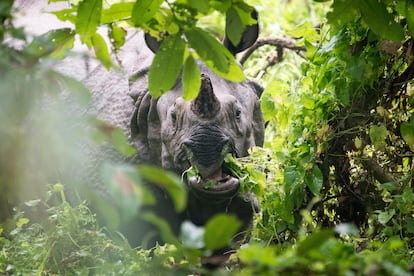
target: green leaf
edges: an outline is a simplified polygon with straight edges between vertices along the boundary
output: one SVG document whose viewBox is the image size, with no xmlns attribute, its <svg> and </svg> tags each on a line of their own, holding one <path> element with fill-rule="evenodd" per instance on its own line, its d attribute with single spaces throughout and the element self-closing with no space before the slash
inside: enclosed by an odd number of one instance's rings
<svg viewBox="0 0 414 276">
<path fill-rule="evenodd" d="M 405 6 L 406 12 L 406 16 L 409 32 L 410 30 L 412 37 L 414 34 L 414 1 L 407 0 L 406 3 L 406 8 Z"/>
<path fill-rule="evenodd" d="M 378 0 L 366 0 L 362 1 L 359 1 L 359 6 L 362 17 L 369 27 L 379 36 L 392 41 L 400 41 L 404 40 L 405 34 L 403 28 L 399 24 L 395 22 L 393 16 L 389 13 L 388 13 L 386 5 L 381 2 L 378 2 Z"/>
<path fill-rule="evenodd" d="M 176 211 L 179 212 L 183 211 L 186 206 L 187 200 L 187 193 L 183 183 L 180 178 L 179 178 L 174 174 L 157 167 L 143 165 L 139 167 L 139 172 L 141 176 L 152 183 L 160 186 L 166 190 L 169 194 L 174 202 Z"/>
<path fill-rule="evenodd" d="M 161 239 L 162 238 L 164 242 L 173 244 L 177 245 L 181 244 L 180 243 L 172 231 L 170 226 L 168 222 L 155 214 L 151 212 L 146 212 L 141 215 L 143 219 L 157 226 L 160 231 L 161 235 Z"/>
<path fill-rule="evenodd" d="M 369 129 L 369 134 L 371 142 L 377 149 L 384 149 L 386 145 L 386 140 L 388 132 L 385 126 L 371 126 L 370 131 Z"/>
<path fill-rule="evenodd" d="M 116 25 L 112 24 L 111 26 L 110 24 L 109 36 L 114 47 L 118 50 L 125 44 L 125 37 L 127 33 L 126 30 Z"/>
<path fill-rule="evenodd" d="M 224 13 L 231 7 L 232 3 L 232 1 L 230 0 L 210 0 L 209 2 L 210 6 L 214 8 L 216 10 L 222 13 Z"/>
<path fill-rule="evenodd" d="M 131 17 L 132 12 L 134 4 L 136 3 L 133 2 L 124 2 L 120 3 L 116 3 L 112 5 L 107 9 L 103 9 L 101 16 L 101 22 L 102 24 L 106 24 L 115 22 L 123 20 Z"/>
<path fill-rule="evenodd" d="M 216 215 L 208 221 L 205 227 L 204 241 L 206 249 L 214 250 L 219 249 L 229 244 L 234 235 L 238 232 L 242 224 L 235 216 L 223 214 Z"/>
<path fill-rule="evenodd" d="M 91 41 L 93 46 L 96 57 L 98 58 L 105 67 L 108 70 L 111 66 L 111 60 L 110 56 L 106 42 L 99 33 L 95 33 L 92 37 Z"/>
<path fill-rule="evenodd" d="M 185 50 L 186 46 L 184 42 L 181 38 L 179 34 L 167 37 L 161 44 L 159 49 L 150 67 L 149 72 L 149 88 L 150 94 L 154 97 L 159 97 L 164 93 L 171 89 L 176 82 L 183 64 Z"/>
<path fill-rule="evenodd" d="M 73 4 L 72 8 L 49 12 L 55 15 L 59 20 L 64 21 L 68 21 L 74 24 L 76 24 L 76 16 L 77 6 Z"/>
<path fill-rule="evenodd" d="M 102 6 L 102 0 L 83 0 L 79 5 L 77 11 L 77 17 L 75 26 L 76 28 L 76 33 L 79 34 L 81 41 L 86 44 L 90 49 L 92 45 L 92 39 L 96 33 L 97 27 L 100 22 Z"/>
<path fill-rule="evenodd" d="M 140 26 L 148 21 L 153 18 L 154 14 L 160 9 L 160 7 L 164 0 L 139 0 L 137 1 L 136 1 L 133 7 L 132 14 L 132 20 L 136 26 Z"/>
<path fill-rule="evenodd" d="M 311 173 L 307 173 L 306 178 L 306 183 L 309 188 L 314 195 L 319 195 L 323 184 L 323 176 L 321 170 L 316 166 L 314 166 Z"/>
<path fill-rule="evenodd" d="M 352 0 L 335 0 L 331 5 L 331 11 L 327 13 L 327 18 L 329 23 L 333 25 L 341 26 L 355 19 L 359 14 L 358 5 L 358 1 Z"/>
<path fill-rule="evenodd" d="M 232 54 L 219 42 L 208 33 L 200 28 L 195 27 L 185 31 L 185 34 L 191 47 L 195 50 L 200 57 L 210 69 L 220 76 L 227 79 L 231 81 L 237 82 L 245 80 L 244 74 L 241 68 L 234 58 Z"/>
<path fill-rule="evenodd" d="M 183 97 L 185 100 L 189 100 L 193 99 L 197 96 L 200 89 L 201 83 L 200 72 L 199 68 L 192 55 L 189 55 L 186 60 L 183 71 Z"/>
<path fill-rule="evenodd" d="M 205 14 L 207 14 L 209 11 L 209 0 L 187 0 L 187 2 L 188 6 L 195 9 L 199 12 Z"/>
<path fill-rule="evenodd" d="M 65 28 L 63 29 L 51 30 L 46 33 L 41 35 L 34 38 L 32 42 L 23 49 L 23 53 L 28 56 L 38 58 L 50 55 L 52 57 L 59 58 L 64 57 L 67 51 L 73 48 L 74 42 L 74 38 L 75 32 L 71 29 Z"/>
<path fill-rule="evenodd" d="M 402 137 L 413 152 L 414 150 L 414 114 L 411 118 L 410 122 L 405 122 L 401 124 L 400 129 L 400 130 Z"/>
<path fill-rule="evenodd" d="M 382 224 L 384 225 L 388 223 L 392 218 L 395 214 L 396 213 L 395 209 L 390 209 L 387 211 L 379 211 L 378 214 L 378 221 Z"/>
<path fill-rule="evenodd" d="M 302 256 L 313 250 L 320 248 L 322 244 L 323 244 L 328 240 L 334 237 L 334 231 L 331 229 L 325 229 L 327 230 L 322 230 L 315 233 L 313 233 L 304 240 L 299 242 L 296 248 L 298 255 Z"/>
<path fill-rule="evenodd" d="M 235 8 L 231 8 L 227 10 L 226 14 L 226 18 L 225 31 L 227 36 L 233 45 L 238 45 L 240 41 L 245 27 L 239 15 L 239 14 Z"/>
</svg>

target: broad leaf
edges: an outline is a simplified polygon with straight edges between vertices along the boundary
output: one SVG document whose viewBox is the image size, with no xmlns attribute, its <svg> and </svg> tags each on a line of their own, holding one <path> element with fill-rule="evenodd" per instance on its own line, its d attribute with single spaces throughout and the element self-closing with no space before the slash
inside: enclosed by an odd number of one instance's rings
<svg viewBox="0 0 414 276">
<path fill-rule="evenodd" d="M 201 84 L 200 72 L 199 68 L 192 55 L 189 55 L 186 60 L 183 71 L 183 98 L 186 100 L 190 100 L 195 98 L 198 94 Z"/>
<path fill-rule="evenodd" d="M 402 137 L 413 152 L 414 150 L 414 114 L 411 118 L 410 122 L 405 122 L 401 124 L 400 130 Z"/>
<path fill-rule="evenodd" d="M 387 136 L 387 130 L 385 126 L 372 126 L 369 131 L 369 136 L 372 144 L 378 149 L 382 149 L 386 146 L 386 142 L 385 140 Z"/>
<path fill-rule="evenodd" d="M 183 62 L 186 45 L 179 35 L 174 35 L 168 37 L 162 42 L 158 51 L 150 67 L 149 72 L 149 88 L 150 94 L 154 97 L 158 97 L 165 93 L 173 87 L 176 82 L 180 72 Z"/>
<path fill-rule="evenodd" d="M 74 42 L 74 31 L 68 28 L 62 29 L 52 30 L 46 33 L 36 37 L 34 39 L 27 47 L 23 49 L 23 53 L 31 57 L 40 58 L 48 55 L 52 57 L 63 57 L 67 51 L 73 48 Z"/>
<path fill-rule="evenodd" d="M 114 24 L 111 24 L 109 32 L 109 36 L 111 39 L 112 45 L 116 48 L 114 49 L 119 50 L 124 44 L 125 42 L 126 32 L 127 34 L 126 30 Z"/>
<path fill-rule="evenodd" d="M 407 0 L 406 3 L 406 16 L 408 27 L 412 35 L 414 34 L 414 1 Z"/>
<path fill-rule="evenodd" d="M 99 33 L 95 33 L 92 37 L 92 43 L 96 57 L 98 58 L 105 67 L 108 70 L 111 66 L 111 60 L 110 56 L 106 42 Z"/>
<path fill-rule="evenodd" d="M 323 244 L 329 239 L 333 238 L 334 236 L 334 231 L 331 229 L 327 229 L 314 233 L 313 233 L 304 240 L 299 242 L 296 248 L 297 252 L 297 254 L 302 256 L 313 250 L 318 250 L 322 244 Z"/>
<path fill-rule="evenodd" d="M 321 170 L 316 166 L 314 166 L 311 172 L 306 175 L 306 184 L 314 195 L 319 195 L 323 184 L 323 176 Z"/>
<path fill-rule="evenodd" d="M 132 14 L 132 20 L 136 26 L 140 26 L 148 21 L 153 18 L 154 15 L 159 9 L 164 0 L 140 0 L 136 1 L 133 7 Z"/>
<path fill-rule="evenodd" d="M 101 14 L 102 6 L 102 0 L 83 0 L 78 6 L 76 23 L 75 25 L 77 34 L 79 34 L 81 41 L 86 44 L 90 48 L 92 45 L 92 39 L 96 32 L 98 24 L 100 23 Z"/>
<path fill-rule="evenodd" d="M 135 3 L 133 2 L 123 2 L 121 3 L 116 3 L 112 5 L 107 9 L 103 9 L 101 16 L 101 23 L 104 24 L 115 22 L 129 18 L 130 18 L 132 13 L 133 7 Z"/>
<path fill-rule="evenodd" d="M 178 178 L 175 174 L 166 171 L 160 168 L 149 166 L 143 166 L 145 165 L 139 167 L 139 172 L 143 178 L 149 181 L 154 184 L 158 185 L 167 191 L 171 197 L 175 205 L 175 211 L 179 212 L 183 211 L 186 206 L 187 196 L 186 190 L 183 183 L 182 183 L 180 178 Z"/>
<path fill-rule="evenodd" d="M 206 249 L 214 250 L 219 249 L 229 244 L 229 243 L 233 237 L 238 231 L 241 226 L 241 222 L 234 216 L 223 214 L 218 214 L 208 221 L 205 227 L 204 241 Z"/>
<path fill-rule="evenodd" d="M 239 14 L 235 8 L 231 8 L 227 10 L 226 17 L 226 23 L 225 25 L 226 31 L 225 31 L 227 36 L 233 45 L 238 45 L 240 41 L 245 27 L 243 24 L 242 20 L 239 15 Z"/>
<path fill-rule="evenodd" d="M 163 219 L 152 212 L 146 212 L 141 215 L 143 219 L 157 226 L 160 231 L 162 240 L 165 242 L 177 245 L 181 244 L 180 243 L 172 231 L 170 226 L 168 222 L 164 219 Z"/>
<path fill-rule="evenodd" d="M 242 81 L 245 79 L 244 73 L 239 65 L 235 60 L 232 54 L 219 42 L 208 33 L 200 28 L 195 27 L 185 31 L 185 34 L 191 47 L 196 50 L 197 53 L 209 68 L 217 74 L 231 81 L 237 82 Z"/>
<path fill-rule="evenodd" d="M 366 0 L 362 1 L 359 1 L 359 6 L 361 14 L 364 20 L 373 31 L 378 35 L 386 39 L 393 41 L 402 41 L 405 36 L 403 28 L 398 24 L 394 20 L 393 16 L 388 12 L 386 6 L 382 2 L 378 2 L 378 0 Z"/>
</svg>

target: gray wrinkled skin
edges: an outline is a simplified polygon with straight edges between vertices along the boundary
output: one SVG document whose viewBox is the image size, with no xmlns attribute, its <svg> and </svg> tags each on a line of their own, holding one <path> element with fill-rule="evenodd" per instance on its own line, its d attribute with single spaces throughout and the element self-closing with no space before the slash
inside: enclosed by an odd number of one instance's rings
<svg viewBox="0 0 414 276">
<path fill-rule="evenodd" d="M 260 86 L 250 81 L 235 83 L 225 80 L 209 70 L 206 66 L 200 64 L 203 82 L 199 97 L 191 102 L 186 101 L 181 97 L 182 89 L 180 80 L 172 90 L 157 99 L 150 96 L 148 90 L 148 70 L 154 55 L 145 45 L 142 33 L 128 32 L 127 42 L 118 55 L 122 68 L 107 70 L 100 65 L 83 46 L 77 43 L 73 54 L 55 66 L 62 73 L 82 81 L 92 92 L 93 100 L 92 107 L 86 113 L 93 114 L 115 126 L 124 130 L 132 145 L 137 148 L 139 156 L 134 162 L 157 165 L 180 175 L 192 165 L 199 169 L 201 180 L 188 179 L 188 206 L 184 213 L 176 215 L 170 197 L 156 185 L 149 185 L 158 200 L 154 211 L 169 222 L 174 233 L 178 234 L 182 220 L 189 220 L 197 225 L 203 225 L 214 215 L 220 213 L 234 214 L 244 223 L 234 241 L 241 242 L 248 236 L 254 213 L 258 211 L 257 201 L 253 195 L 242 195 L 238 194 L 239 180 L 222 170 L 223 157 L 229 152 L 237 157 L 246 156 L 250 147 L 263 145 L 264 127 L 259 100 L 262 90 Z M 15 3 L 22 6 L 27 13 L 17 20 L 18 24 L 28 27 L 25 29 L 37 35 L 55 27 L 67 27 L 67 24 L 59 21 L 52 15 L 47 15 L 36 12 L 45 8 L 47 0 L 21 1 Z M 154 228 L 138 219 L 127 226 L 124 232 L 132 244 L 137 245 L 145 240 L 147 247 L 151 247 L 156 241 L 160 241 L 159 234 L 153 235 Z M 89 179 L 96 179 L 102 159 L 116 158 L 111 149 L 86 150 L 90 155 L 79 164 L 88 169 Z M 257 35 L 257 29 L 253 29 L 253 34 L 245 33 L 249 45 L 243 45 L 234 48 L 244 49 L 254 42 Z M 220 183 L 208 190 L 203 187 L 204 183 L 210 180 L 215 180 Z M 214 255 L 219 255 L 228 251 L 230 246 L 217 251 Z M 54 9 L 64 8 L 65 3 L 57 3 Z M 99 186 L 100 180 L 93 180 L 94 184 Z M 45 20 L 32 20 L 39 16 Z"/>
</svg>

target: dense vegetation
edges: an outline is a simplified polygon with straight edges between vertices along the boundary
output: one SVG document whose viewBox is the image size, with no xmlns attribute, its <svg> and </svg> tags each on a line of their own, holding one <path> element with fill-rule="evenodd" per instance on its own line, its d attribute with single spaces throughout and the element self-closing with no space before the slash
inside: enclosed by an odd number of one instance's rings
<svg viewBox="0 0 414 276">
<path fill-rule="evenodd" d="M 105 66 L 111 67 L 110 57 L 124 42 L 124 27 L 128 24 L 141 28 L 156 36 L 168 36 L 150 71 L 150 89 L 155 97 L 168 90 L 174 83 L 181 69 L 189 75 L 183 78 L 186 98 L 193 98 L 199 86 L 198 74 L 192 70 L 196 58 L 202 59 L 216 72 L 231 80 L 242 80 L 244 76 L 234 59 L 212 36 L 222 37 L 225 27 L 232 42 L 240 39 L 239 27 L 253 23 L 250 17 L 253 6 L 258 10 L 262 29 L 261 40 L 254 52 L 241 57 L 248 76 L 257 80 L 266 88 L 261 99 L 263 113 L 267 123 L 265 148 L 253 150 L 250 157 L 238 160 L 240 172 L 246 176 L 246 189 L 252 189 L 259 197 L 262 209 L 257 218 L 252 240 L 240 249 L 220 272 L 244 275 L 248 274 L 409 275 L 414 271 L 414 193 L 413 186 L 414 164 L 414 4 L 411 0 L 258 1 L 190 1 L 113 1 L 85 0 L 67 10 L 57 13 L 58 18 L 72 21 L 77 28 L 53 31 L 30 42 L 24 31 L 13 26 L 12 0 L 0 2 L 0 113 L 2 119 L 0 153 L 0 234 L 0 274 L 122 274 L 153 273 L 190 274 L 203 272 L 198 259 L 216 246 L 215 241 L 228 240 L 234 232 L 216 226 L 228 222 L 228 217 L 216 217 L 203 230 L 185 224 L 180 239 L 169 236 L 168 227 L 156 218 L 149 218 L 162 228 L 170 243 L 156 248 L 152 255 L 148 251 L 130 248 L 127 242 L 108 225 L 100 225 L 86 202 L 72 205 L 67 202 L 64 184 L 47 185 L 51 175 L 76 157 L 66 151 L 63 146 L 74 145 L 66 130 L 55 132 L 60 119 L 45 120 L 51 117 L 35 105 L 45 93 L 54 98 L 62 82 L 77 100 L 87 104 L 87 95 L 80 84 L 53 71 L 49 65 L 72 47 L 75 33 L 92 49 Z M 129 215 L 141 205 L 139 194 L 132 194 L 119 206 L 108 211 L 108 220 L 114 222 L 120 214 Z M 125 171 L 133 176 L 151 177 L 154 168 L 114 167 Z M 102 24 L 108 25 L 113 44 L 107 46 L 95 29 Z M 111 140 L 122 153 L 129 153 L 123 138 Z M 168 186 L 178 186 L 176 177 L 168 175 L 159 181 Z M 47 152 L 34 144 L 51 137 Z M 184 204 L 180 190 L 171 189 L 177 204 Z M 21 47 L 11 47 L 7 41 L 11 37 L 20 41 Z M 46 213 L 35 221 L 29 215 L 39 210 Z M 32 132 L 41 125 L 43 132 Z"/>
</svg>

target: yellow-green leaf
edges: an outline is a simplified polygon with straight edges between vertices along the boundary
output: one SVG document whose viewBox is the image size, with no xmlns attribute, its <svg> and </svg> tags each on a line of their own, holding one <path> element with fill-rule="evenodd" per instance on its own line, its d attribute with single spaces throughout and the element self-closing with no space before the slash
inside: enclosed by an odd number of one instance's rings
<svg viewBox="0 0 414 276">
<path fill-rule="evenodd" d="M 100 60 L 103 65 L 108 69 L 111 67 L 111 61 L 110 56 L 107 45 L 105 41 L 99 33 L 95 33 L 92 37 L 91 41 L 95 52 L 96 57 Z"/>
<path fill-rule="evenodd" d="M 212 250 L 220 249 L 230 243 L 232 238 L 239 230 L 241 226 L 241 222 L 234 216 L 225 214 L 216 215 L 208 221 L 205 227 L 204 242 L 206 248 Z"/>
<path fill-rule="evenodd" d="M 133 7 L 132 14 L 132 20 L 136 26 L 140 26 L 150 20 L 159 9 L 161 4 L 163 3 L 163 0 L 140 0 L 136 1 Z"/>
<path fill-rule="evenodd" d="M 167 37 L 161 44 L 159 49 L 150 67 L 149 72 L 149 90 L 150 94 L 154 97 L 159 97 L 164 93 L 170 90 L 176 82 L 183 64 L 185 50 L 186 46 L 184 42 L 181 38 L 179 34 Z"/>
<path fill-rule="evenodd" d="M 192 55 L 189 55 L 184 65 L 183 74 L 183 98 L 186 100 L 190 100 L 195 98 L 198 94 L 201 84 L 200 72 L 199 68 Z"/>
<path fill-rule="evenodd" d="M 115 22 L 126 19 L 131 17 L 133 7 L 135 3 L 133 2 L 123 2 L 119 3 L 116 3 L 112 5 L 107 9 L 103 9 L 101 16 L 101 23 L 105 24 Z"/>
<path fill-rule="evenodd" d="M 100 22 L 102 7 L 102 0 L 83 0 L 78 6 L 76 22 L 75 26 L 77 34 L 79 34 L 81 41 L 86 44 L 90 48 L 92 45 L 92 39 L 96 31 L 97 27 Z"/>
<path fill-rule="evenodd" d="M 190 45 L 197 53 L 207 66 L 218 75 L 231 81 L 237 82 L 245 80 L 244 74 L 239 64 L 235 60 L 233 55 L 219 42 L 208 33 L 200 28 L 195 27 L 184 31 Z"/>
</svg>

